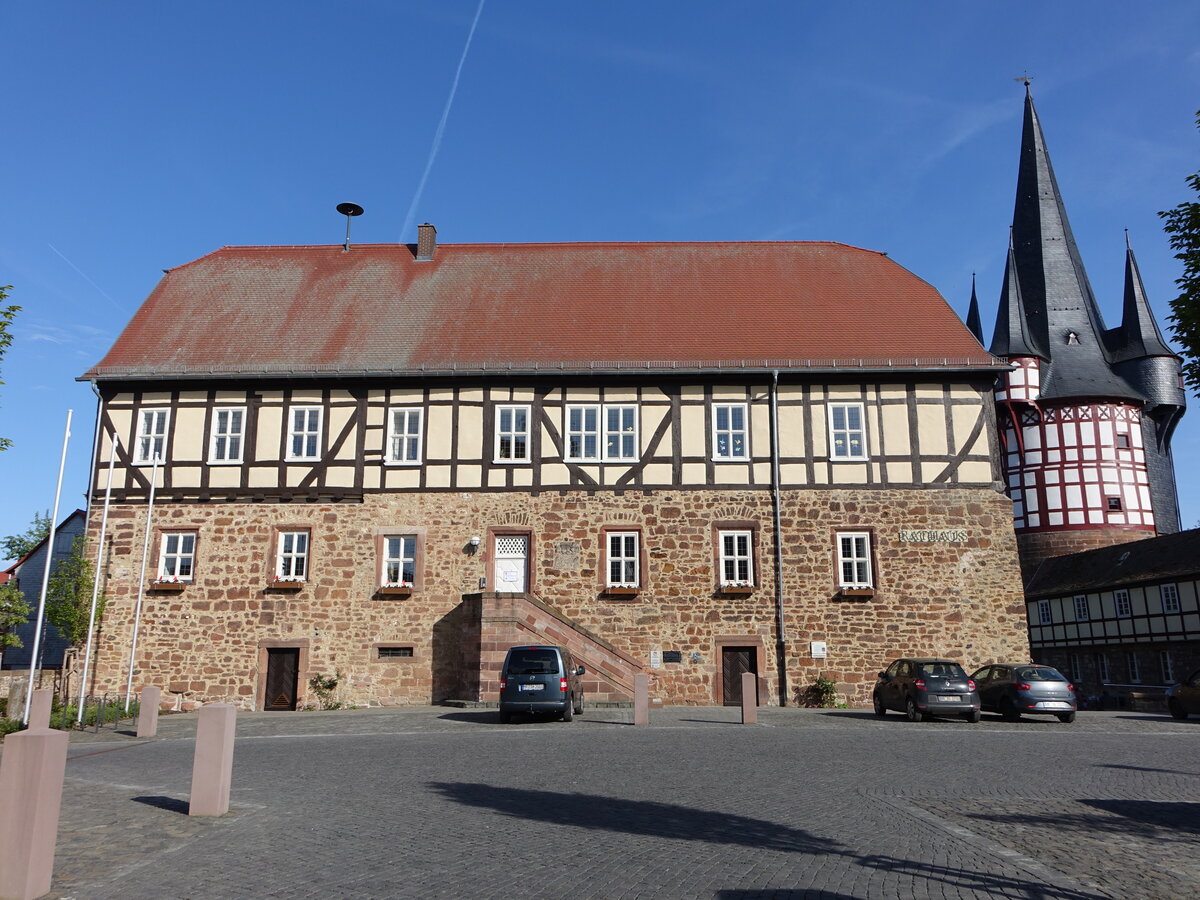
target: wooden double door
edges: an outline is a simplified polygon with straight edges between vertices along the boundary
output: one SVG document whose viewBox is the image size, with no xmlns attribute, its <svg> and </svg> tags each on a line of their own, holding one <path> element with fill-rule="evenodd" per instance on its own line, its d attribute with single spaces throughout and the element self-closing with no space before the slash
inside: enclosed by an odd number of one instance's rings
<svg viewBox="0 0 1200 900">
<path fill-rule="evenodd" d="M 740 706 L 742 702 L 742 675 L 749 672 L 757 675 L 757 648 L 752 646 L 723 646 L 721 650 L 721 669 L 723 693 L 723 706 Z"/>
<path fill-rule="evenodd" d="M 288 711 L 295 710 L 297 705 L 297 689 L 300 649 L 294 648 L 268 648 L 267 653 L 267 671 L 264 710 L 271 711 Z"/>
</svg>

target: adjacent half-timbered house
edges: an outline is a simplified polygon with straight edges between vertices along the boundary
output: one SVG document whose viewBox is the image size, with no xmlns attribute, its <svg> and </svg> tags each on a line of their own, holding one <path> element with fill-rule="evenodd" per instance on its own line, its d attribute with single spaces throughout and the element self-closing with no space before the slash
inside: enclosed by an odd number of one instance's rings
<svg viewBox="0 0 1200 900">
<path fill-rule="evenodd" d="M 117 440 L 105 561 L 109 604 L 98 645 L 97 688 L 124 684 L 136 625 L 135 685 L 158 683 L 185 702 L 224 699 L 254 708 L 292 708 L 312 701 L 309 678 L 336 675 L 344 702 L 394 704 L 493 697 L 498 664 L 509 644 L 534 641 L 567 644 L 586 667 L 591 698 L 626 699 L 636 673 L 650 673 L 653 695 L 669 703 L 738 703 L 742 671 L 759 673 L 761 703 L 794 702 L 820 673 L 838 682 L 848 699 L 865 702 L 876 670 L 900 654 L 948 654 L 969 665 L 1028 653 L 1011 503 L 1003 493 L 992 386 L 1004 364 L 981 348 L 934 289 L 880 253 L 832 243 L 437 244 L 434 226 L 423 225 L 416 245 L 228 247 L 168 272 L 103 360 L 84 375 L 101 396 L 92 509 L 105 497 L 110 449 Z"/>
</svg>

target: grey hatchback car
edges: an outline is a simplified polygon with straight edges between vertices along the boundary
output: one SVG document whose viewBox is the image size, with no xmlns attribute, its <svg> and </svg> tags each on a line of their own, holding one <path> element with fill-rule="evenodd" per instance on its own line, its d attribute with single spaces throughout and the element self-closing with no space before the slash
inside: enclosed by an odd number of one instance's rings
<svg viewBox="0 0 1200 900">
<path fill-rule="evenodd" d="M 1020 664 L 996 664 L 982 667 L 971 676 L 977 684 L 983 710 L 1000 713 L 1006 720 L 1017 721 L 1023 715 L 1054 715 L 1063 723 L 1073 722 L 1076 716 L 1077 702 L 1074 686 L 1054 667 L 1024 663 Z"/>
<path fill-rule="evenodd" d="M 509 723 L 514 713 L 543 714 L 548 713 L 558 715 L 566 722 L 572 721 L 574 715 L 582 713 L 584 700 L 582 678 L 586 671 L 582 665 L 576 665 L 568 649 L 556 646 L 523 645 L 509 648 L 501 672 L 499 706 L 499 719 L 501 723 Z"/>
<path fill-rule="evenodd" d="M 873 705 L 876 716 L 884 716 L 889 709 L 904 712 L 910 721 L 919 722 L 930 715 L 957 715 L 973 723 L 980 721 L 980 702 L 975 683 L 969 679 L 960 664 L 951 660 L 935 658 L 902 658 L 891 663 L 887 670 L 878 674 L 879 680 L 873 689 Z"/>
</svg>

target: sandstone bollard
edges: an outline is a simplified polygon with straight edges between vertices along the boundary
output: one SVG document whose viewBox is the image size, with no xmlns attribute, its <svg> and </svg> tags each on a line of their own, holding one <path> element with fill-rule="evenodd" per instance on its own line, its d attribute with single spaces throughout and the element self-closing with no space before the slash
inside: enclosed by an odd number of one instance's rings
<svg viewBox="0 0 1200 900">
<path fill-rule="evenodd" d="M 68 744 L 68 733 L 42 728 L 11 734 L 5 738 L 3 755 L 0 759 L 0 795 L 4 803 L 4 815 L 0 817 L 0 900 L 30 900 L 50 892 Z"/>
<path fill-rule="evenodd" d="M 149 686 L 142 690 L 139 699 L 139 711 L 137 727 L 137 737 L 142 738 L 156 737 L 157 731 L 161 690 L 156 686 Z"/>
<path fill-rule="evenodd" d="M 229 811 L 235 728 L 236 708 L 229 704 L 214 704 L 200 708 L 198 717 L 189 810 L 190 816 L 221 816 Z"/>
<path fill-rule="evenodd" d="M 750 672 L 742 673 L 742 697 L 741 710 L 742 724 L 757 724 L 757 675 Z"/>
<path fill-rule="evenodd" d="M 38 689 L 33 691 L 31 695 L 30 710 L 28 725 L 29 730 L 49 728 L 52 705 L 53 691 L 49 689 Z"/>
<path fill-rule="evenodd" d="M 635 675 L 634 707 L 634 725 L 649 725 L 648 683 L 650 678 L 644 674 Z"/>
</svg>

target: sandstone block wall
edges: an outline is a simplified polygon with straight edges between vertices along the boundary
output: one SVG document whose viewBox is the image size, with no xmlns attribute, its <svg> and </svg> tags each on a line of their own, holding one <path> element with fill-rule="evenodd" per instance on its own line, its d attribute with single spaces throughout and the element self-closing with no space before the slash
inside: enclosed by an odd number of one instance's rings
<svg viewBox="0 0 1200 900">
<path fill-rule="evenodd" d="M 821 673 L 836 681 L 851 703 L 867 703 L 876 672 L 895 656 L 920 653 L 952 655 L 969 668 L 998 659 L 1028 657 L 1027 630 L 1009 500 L 986 489 L 844 489 L 785 491 L 782 506 L 782 593 L 786 634 L 785 673 L 776 664 L 776 589 L 771 497 L 768 491 L 567 491 L 368 495 L 363 503 L 224 503 L 164 502 L 156 508 L 152 528 L 197 531 L 196 580 L 179 593 L 145 593 L 133 688 L 155 684 L 187 701 L 225 701 L 250 709 L 261 703 L 266 646 L 301 646 L 300 705 L 311 701 L 305 682 L 314 674 L 341 675 L 340 700 L 357 704 L 423 704 L 452 698 L 487 699 L 484 651 L 491 653 L 478 594 L 490 575 L 491 556 L 486 538 L 478 553 L 470 552 L 469 536 L 520 530 L 530 535 L 530 596 L 574 623 L 653 675 L 652 694 L 667 703 L 707 704 L 721 701 L 721 647 L 755 646 L 767 703 L 790 702 Z M 101 691 L 124 685 L 139 582 L 145 506 L 113 505 L 104 571 L 109 602 L 99 637 L 93 689 Z M 407 600 L 379 598 L 376 537 L 386 532 L 422 535 L 417 588 Z M 837 530 L 869 531 L 872 536 L 876 589 L 873 597 L 842 599 L 837 592 L 834 535 Z M 634 596 L 611 596 L 603 590 L 604 527 L 639 531 L 644 549 L 641 590 Z M 728 596 L 717 591 L 716 528 L 748 528 L 754 532 L 755 589 L 747 596 Z M 278 527 L 311 528 L 310 578 L 298 592 L 270 591 Z M 901 541 L 905 529 L 960 533 L 955 543 Z M 411 657 L 378 658 L 379 645 L 412 647 Z M 811 658 L 812 641 L 826 642 L 827 658 Z M 152 550 L 147 580 L 153 576 L 156 551 Z M 664 661 L 677 650 L 680 662 Z"/>
</svg>

